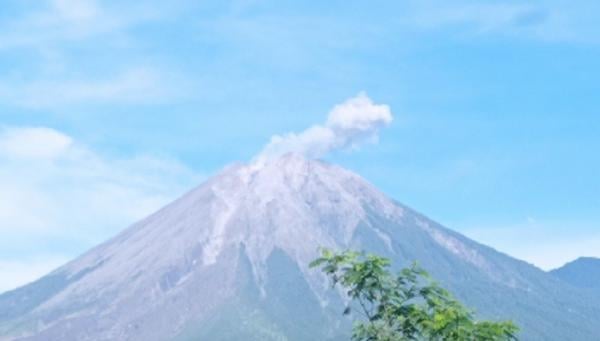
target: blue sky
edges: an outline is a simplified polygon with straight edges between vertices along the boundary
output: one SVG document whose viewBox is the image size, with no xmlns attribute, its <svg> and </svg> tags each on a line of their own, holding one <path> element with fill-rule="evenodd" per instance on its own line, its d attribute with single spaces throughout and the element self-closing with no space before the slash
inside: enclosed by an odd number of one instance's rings
<svg viewBox="0 0 600 341">
<path fill-rule="evenodd" d="M 332 107 L 363 91 L 375 102 L 390 106 L 395 121 L 380 133 L 379 144 L 368 144 L 355 151 L 339 151 L 324 157 L 361 174 L 394 198 L 471 237 L 548 269 L 580 255 L 600 256 L 600 159 L 597 154 L 600 147 L 600 4 L 596 1 L 338 1 L 316 2 L 282 1 L 194 1 L 8 0 L 0 13 L 0 277 L 0 291 L 24 283 L 88 249 L 165 203 L 235 160 L 249 160 L 266 145 L 272 135 L 301 130 L 324 121 Z"/>
</svg>

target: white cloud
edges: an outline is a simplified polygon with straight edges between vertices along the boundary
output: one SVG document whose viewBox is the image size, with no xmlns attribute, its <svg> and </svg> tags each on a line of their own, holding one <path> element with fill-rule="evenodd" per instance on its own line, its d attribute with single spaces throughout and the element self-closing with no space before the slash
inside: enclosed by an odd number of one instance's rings
<svg viewBox="0 0 600 341">
<path fill-rule="evenodd" d="M 259 163 L 290 152 L 300 153 L 308 157 L 315 158 L 321 157 L 332 151 L 347 148 L 355 148 L 365 142 L 377 142 L 379 130 L 392 122 L 393 117 L 389 106 L 376 104 L 363 92 L 354 97 L 349 99 L 342 103 L 335 106 L 330 113 L 325 124 L 313 126 L 300 133 L 290 133 L 283 135 L 276 135 L 272 137 L 270 142 L 259 154 L 255 159 Z"/>
<path fill-rule="evenodd" d="M 115 234 L 122 229 L 158 209 L 200 181 L 200 176 L 177 161 L 149 155 L 140 155 L 124 158 L 103 156 L 63 133 L 49 128 L 39 127 L 5 127 L 0 134 L 0 268 L 0 277 L 7 283 L 24 284 L 19 278 L 27 279 L 28 270 L 17 273 L 17 266 L 7 265 L 28 262 L 34 269 L 48 269 L 49 265 L 35 260 L 46 254 L 54 254 L 61 259 L 69 258 Z M 2 273 L 15 273 L 15 277 L 4 277 Z M 10 255 L 2 253 L 10 248 Z M 20 241 L 15 246 L 14 240 Z"/>
</svg>

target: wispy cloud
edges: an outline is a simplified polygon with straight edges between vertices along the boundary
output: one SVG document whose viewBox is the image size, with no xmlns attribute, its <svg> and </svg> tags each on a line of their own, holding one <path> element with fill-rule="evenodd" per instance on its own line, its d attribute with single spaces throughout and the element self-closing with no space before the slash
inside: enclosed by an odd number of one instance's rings
<svg viewBox="0 0 600 341">
<path fill-rule="evenodd" d="M 70 137 L 48 128 L 42 127 L 36 127 L 32 128 L 19 128 L 5 129 L 0 136 L 0 154 L 7 158 L 14 159 L 54 159 L 62 154 L 72 145 L 73 141 Z"/>
<path fill-rule="evenodd" d="M 151 11 L 146 8 L 133 10 L 121 7 L 109 7 L 98 1 L 92 0 L 45 0 L 38 2 L 37 10 L 32 10 L 10 20 L 6 20 L 0 23 L 2 30 L 0 34 L 0 49 L 13 48 L 28 48 L 39 49 L 69 41 L 79 41 L 106 35 L 120 35 L 128 28 L 139 23 L 160 18 L 160 11 Z"/>
<path fill-rule="evenodd" d="M 573 6 L 555 1 L 550 1 L 542 3 L 519 3 L 502 1 L 473 3 L 461 1 L 455 2 L 425 1 L 427 2 L 419 2 L 407 16 L 410 22 L 419 28 L 428 30 L 447 29 L 452 27 L 464 29 L 468 32 L 479 35 L 495 34 L 516 37 L 527 38 L 551 42 L 598 42 L 597 34 L 600 30 L 596 20 L 584 9 L 588 6 Z M 589 6 L 595 7 L 598 5 L 590 2 Z"/>
<path fill-rule="evenodd" d="M 27 81 L 11 80 L 0 81 L 0 99 L 5 103 L 28 108 L 55 108 L 78 104 L 127 103 L 133 104 L 146 103 L 157 103 L 185 96 L 185 91 L 181 90 L 185 81 L 182 77 L 155 69 L 139 67 L 124 71 L 113 76 L 100 79 L 88 78 L 75 79 L 71 78 L 45 79 Z"/>
<path fill-rule="evenodd" d="M 520 4 L 492 3 L 478 3 L 474 4 L 437 6 L 434 8 L 423 9 L 417 12 L 416 18 L 416 22 L 426 28 L 436 28 L 451 25 L 470 25 L 478 31 L 482 33 L 500 30 L 510 29 L 540 24 L 547 19 L 548 12 L 536 6 Z"/>
<path fill-rule="evenodd" d="M 20 240 L 21 251 L 14 250 L 10 259 L 2 259 L 5 255 L 0 254 L 0 270 L 10 272 L 15 270 L 8 263 L 30 262 L 35 269 L 54 267 L 56 261 L 47 266 L 31 263 L 45 254 L 55 254 L 61 259 L 74 256 L 66 251 L 73 248 L 64 246 L 75 241 L 82 248 L 87 248 L 157 209 L 199 181 L 201 176 L 175 160 L 147 155 L 140 155 L 124 158 L 105 156 L 92 150 L 64 133 L 45 127 L 5 127 L 0 132 L 0 232 L 3 237 L 0 241 L 0 250 L 11 247 L 11 240 Z M 32 252 L 31 247 L 46 243 L 44 247 Z M 0 271 L 0 278 L 6 278 Z"/>
<path fill-rule="evenodd" d="M 80 21 L 84 21 L 96 18 L 99 15 L 100 11 L 98 4 L 93 0 L 53 0 L 51 3 L 54 11 L 59 15 L 64 18 L 68 20 L 77 22 Z"/>
<path fill-rule="evenodd" d="M 161 20 L 169 11 L 163 11 L 163 6 L 145 2 L 139 6 L 120 2 L 89 0 L 45 0 L 37 2 L 37 6 L 27 6 L 28 10 L 9 19 L 0 20 L 0 49 L 21 55 L 12 68 L 0 76 L 0 103 L 34 109 L 44 108 L 59 109 L 73 104 L 124 103 L 158 103 L 180 97 L 187 91 L 183 89 L 188 83 L 183 75 L 171 71 L 170 66 L 163 64 L 159 66 L 148 64 L 148 56 L 137 56 L 130 47 L 138 42 L 130 29 L 147 22 Z M 113 50 L 123 56 L 111 62 L 106 62 L 94 56 Z M 90 59 L 77 57 L 82 51 L 94 57 Z M 70 50 L 74 45 L 80 47 L 76 54 Z"/>
</svg>

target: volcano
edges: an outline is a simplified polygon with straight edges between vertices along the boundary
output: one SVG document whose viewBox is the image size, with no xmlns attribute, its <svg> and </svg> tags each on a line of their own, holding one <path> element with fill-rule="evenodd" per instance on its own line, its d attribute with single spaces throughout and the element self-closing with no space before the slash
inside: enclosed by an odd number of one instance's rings
<svg viewBox="0 0 600 341">
<path fill-rule="evenodd" d="M 478 243 L 448 229 L 388 197 L 359 176 L 340 167 L 294 154 L 288 154 L 262 164 L 242 164 L 230 166 L 161 210 L 126 229 L 120 234 L 35 282 L 0 296 L 0 340 L 80 341 L 99 340 L 349 340 L 351 318 L 342 316 L 345 298 L 333 289 L 322 273 L 307 266 L 321 248 L 366 250 L 389 258 L 399 268 L 416 261 L 468 306 L 474 308 L 478 317 L 489 319 L 511 319 L 521 327 L 523 340 L 592 340 L 600 338 L 600 299 L 533 266 Z"/>
</svg>

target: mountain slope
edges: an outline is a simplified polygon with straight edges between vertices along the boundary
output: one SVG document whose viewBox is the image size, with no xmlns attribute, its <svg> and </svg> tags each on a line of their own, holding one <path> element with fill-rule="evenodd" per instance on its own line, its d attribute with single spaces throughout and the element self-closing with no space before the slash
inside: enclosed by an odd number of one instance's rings
<svg viewBox="0 0 600 341">
<path fill-rule="evenodd" d="M 397 266 L 404 266 L 416 260 L 446 287 L 486 318 L 513 319 L 522 327 L 524 340 L 589 340 L 600 334 L 600 300 L 579 293 L 575 288 L 532 266 L 504 255 L 449 230 L 387 197 L 358 176 L 339 167 L 290 154 L 263 165 L 232 166 L 153 215 L 135 224 L 117 236 L 36 282 L 0 296 L 0 340 L 347 340 L 351 321 L 340 316 L 344 298 L 330 289 L 326 278 L 319 272 L 308 268 L 309 262 L 317 256 L 318 247 L 364 249 L 391 258 Z"/>
<path fill-rule="evenodd" d="M 582 257 L 566 264 L 562 267 L 551 271 L 550 273 L 558 278 L 579 288 L 600 289 L 600 258 Z"/>
</svg>

